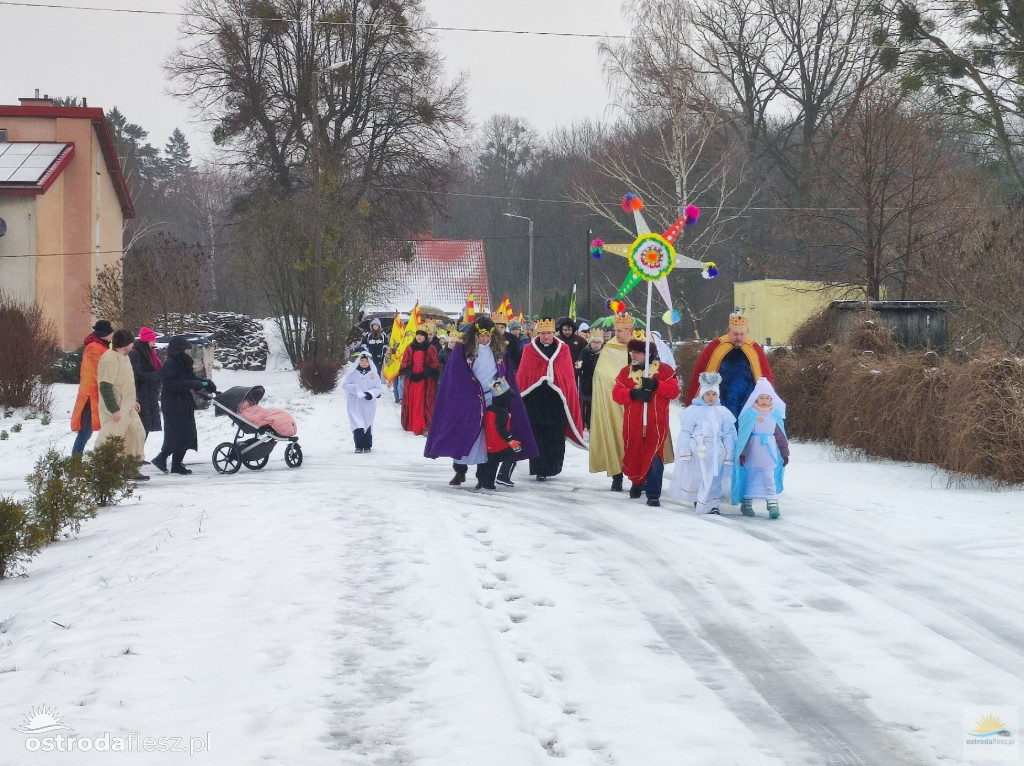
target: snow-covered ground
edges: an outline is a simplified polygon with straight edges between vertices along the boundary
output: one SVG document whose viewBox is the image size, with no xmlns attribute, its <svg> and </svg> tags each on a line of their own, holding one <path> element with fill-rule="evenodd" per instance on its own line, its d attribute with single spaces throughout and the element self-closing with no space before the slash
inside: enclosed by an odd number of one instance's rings
<svg viewBox="0 0 1024 766">
<path fill-rule="evenodd" d="M 28 576 L 0 582 L 0 764 L 140 764 L 182 762 L 185 752 L 141 752 L 146 737 L 154 748 L 210 747 L 192 757 L 212 764 L 415 764 L 425 766 L 517 766 L 550 762 L 636 766 L 854 764 L 884 766 L 962 763 L 963 707 L 1020 705 L 1024 700 L 1024 491 L 952 486 L 930 467 L 838 460 L 822 445 L 795 444 L 779 521 L 743 518 L 731 507 L 722 518 L 700 516 L 670 500 L 657 510 L 608 491 L 608 479 L 587 473 L 585 453 L 569 448 L 565 473 L 544 484 L 531 483 L 520 466 L 516 488 L 487 493 L 447 486 L 451 466 L 422 458 L 423 440 L 400 431 L 397 405 L 382 398 L 372 454 L 354 454 L 341 392 L 314 398 L 300 391 L 294 375 L 273 362 L 267 373 L 219 372 L 218 385 L 264 385 L 264 405 L 288 408 L 298 420 L 305 464 L 289 470 L 279 447 L 264 470 L 218 476 L 208 457 L 234 431 L 226 418 L 198 413 L 201 448 L 190 477 L 157 475 L 135 497 L 85 523 L 80 534 L 48 547 L 29 564 Z M 70 451 L 67 423 L 75 389 L 59 386 L 54 423 L 31 422 L 0 445 L 0 495 L 25 496 L 24 477 L 49 443 Z M 67 728 L 36 735 L 116 742 L 134 735 L 133 752 L 33 752 L 25 717 L 44 707 Z"/>
</svg>

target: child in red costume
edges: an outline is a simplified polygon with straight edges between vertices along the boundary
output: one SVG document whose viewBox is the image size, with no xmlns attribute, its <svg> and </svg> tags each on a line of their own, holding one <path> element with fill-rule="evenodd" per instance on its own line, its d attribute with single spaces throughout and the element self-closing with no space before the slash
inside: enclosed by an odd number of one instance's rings
<svg viewBox="0 0 1024 766">
<path fill-rule="evenodd" d="M 479 478 L 477 489 L 496 489 L 495 480 L 498 469 L 503 460 L 509 459 L 523 448 L 521 443 L 513 438 L 509 408 L 512 398 L 512 392 L 507 380 L 499 376 L 490 385 L 493 395 L 491 404 L 485 410 L 484 433 L 488 459 L 483 473 Z"/>
<path fill-rule="evenodd" d="M 627 345 L 631 364 L 621 369 L 616 379 L 612 394 L 614 401 L 624 406 L 623 435 L 624 449 L 623 472 L 633 483 L 629 497 L 636 499 L 646 491 L 648 506 L 659 506 L 665 461 L 673 461 L 670 434 L 669 405 L 679 394 L 679 384 L 672 367 L 658 360 L 656 348 L 642 341 L 633 339 Z M 645 361 L 648 348 L 651 356 L 645 377 Z"/>
</svg>

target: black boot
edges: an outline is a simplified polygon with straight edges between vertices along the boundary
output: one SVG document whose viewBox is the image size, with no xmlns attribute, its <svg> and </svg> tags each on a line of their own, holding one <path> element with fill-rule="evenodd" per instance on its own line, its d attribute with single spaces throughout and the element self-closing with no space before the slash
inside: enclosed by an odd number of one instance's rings
<svg viewBox="0 0 1024 766">
<path fill-rule="evenodd" d="M 153 466 L 165 474 L 168 473 L 167 462 L 167 455 L 165 452 L 161 451 L 151 462 Z"/>
<path fill-rule="evenodd" d="M 623 475 L 624 474 L 620 473 L 612 477 L 611 491 L 618 492 L 623 491 Z"/>
<path fill-rule="evenodd" d="M 170 472 L 182 475 L 189 475 L 193 472 L 182 464 L 183 455 L 174 454 L 172 457 L 172 466 Z"/>
<path fill-rule="evenodd" d="M 632 499 L 636 499 L 640 498 L 643 493 L 644 489 L 644 485 L 642 484 L 633 483 L 629 491 L 629 497 Z"/>
</svg>

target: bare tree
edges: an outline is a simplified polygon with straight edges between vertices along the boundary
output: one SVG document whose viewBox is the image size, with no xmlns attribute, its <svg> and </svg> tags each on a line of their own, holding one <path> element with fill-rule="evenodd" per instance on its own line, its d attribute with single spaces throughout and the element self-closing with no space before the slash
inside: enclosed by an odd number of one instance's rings
<svg viewBox="0 0 1024 766">
<path fill-rule="evenodd" d="M 734 127 L 738 117 L 727 105 L 720 83 L 698 71 L 700 62 L 693 56 L 686 4 L 680 0 L 636 0 L 628 7 L 633 26 L 630 42 L 602 44 L 606 72 L 625 116 L 613 140 L 604 142 L 591 158 L 598 172 L 625 190 L 639 191 L 655 225 L 667 226 L 681 216 L 687 204 L 696 204 L 703 210 L 699 228 L 688 229 L 677 245 L 689 256 L 702 261 L 721 252 L 738 231 L 737 223 L 758 190 L 750 181 L 746 147 Z M 624 236 L 635 236 L 617 208 L 610 208 L 594 189 L 577 186 L 577 196 L 588 208 L 622 229 Z M 677 299 L 696 327 L 696 315 L 683 292 Z"/>
<path fill-rule="evenodd" d="M 702 64 L 701 70 L 726 85 L 740 114 L 752 150 L 766 153 L 799 194 L 809 184 L 817 155 L 827 150 L 827 143 L 817 139 L 854 106 L 860 94 L 883 75 L 871 34 L 876 32 L 873 0 L 809 0 L 801 3 L 787 0 L 696 0 L 684 7 L 693 31 L 688 46 Z"/>
<path fill-rule="evenodd" d="M 799 220 L 806 225 L 819 249 L 820 279 L 864 285 L 868 299 L 878 300 L 885 285 L 899 298 L 920 297 L 912 292 L 922 285 L 921 275 L 930 253 L 941 252 L 969 220 L 971 214 L 963 203 L 972 196 L 970 179 L 956 159 L 963 149 L 954 138 L 944 135 L 939 122 L 920 112 L 897 92 L 877 86 L 864 94 L 842 123 L 835 123 L 833 145 L 815 190 L 818 197 L 829 201 L 827 206 L 811 211 L 798 211 Z"/>
</svg>

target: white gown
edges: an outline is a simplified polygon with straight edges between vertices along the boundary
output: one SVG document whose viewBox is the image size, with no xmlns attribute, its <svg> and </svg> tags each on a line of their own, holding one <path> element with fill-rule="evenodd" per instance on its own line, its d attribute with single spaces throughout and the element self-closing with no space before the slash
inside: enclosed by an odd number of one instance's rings
<svg viewBox="0 0 1024 766">
<path fill-rule="evenodd" d="M 725 460 L 733 456 L 736 440 L 735 418 L 729 410 L 720 404 L 709 405 L 700 398 L 695 398 L 692 404 L 680 414 L 680 428 L 676 441 L 678 448 L 671 482 L 669 488 L 669 495 L 686 503 L 695 503 L 698 511 L 704 513 L 719 508 L 723 493 L 722 479 L 726 472 L 723 467 Z M 688 460 L 682 459 L 687 451 L 691 454 Z"/>
<path fill-rule="evenodd" d="M 369 369 L 361 372 L 357 361 L 354 367 L 345 377 L 342 383 L 342 388 L 347 395 L 347 411 L 350 428 L 354 431 L 358 429 L 368 430 L 372 428 L 377 408 L 377 401 L 383 390 L 383 383 L 371 358 Z M 370 393 L 372 398 L 367 401 L 365 393 Z"/>
</svg>

